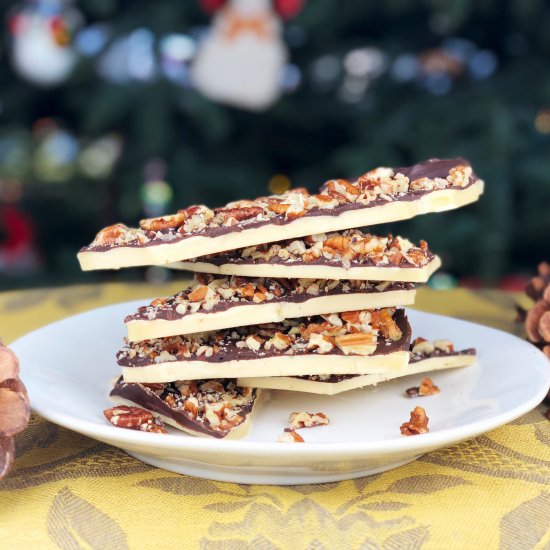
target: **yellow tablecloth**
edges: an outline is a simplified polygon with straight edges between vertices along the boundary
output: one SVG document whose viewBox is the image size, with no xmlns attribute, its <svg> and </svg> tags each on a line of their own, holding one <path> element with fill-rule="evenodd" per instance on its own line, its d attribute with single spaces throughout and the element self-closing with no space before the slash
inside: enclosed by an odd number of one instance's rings
<svg viewBox="0 0 550 550">
<path fill-rule="evenodd" d="M 303 549 L 346 548 L 385 549 L 498 548 L 514 550 L 525 548 L 550 549 L 550 426 L 541 406 L 520 419 L 473 440 L 423 456 L 420 460 L 389 472 L 357 480 L 320 485 L 285 487 L 249 486 L 203 480 L 159 470 L 135 460 L 119 450 L 77 434 L 34 416 L 28 429 L 17 437 L 17 461 L 10 475 L 0 483 L 0 548 L 92 548 L 103 549 L 142 548 Z M 26 332 L 64 316 L 110 303 L 176 291 L 180 285 L 173 283 L 161 289 L 138 285 L 77 286 L 59 289 L 22 291 L 0 294 L 0 334 L 7 343 Z M 513 323 L 515 296 L 497 292 L 439 291 L 421 289 L 416 308 L 463 318 L 509 331 L 518 330 Z"/>
</svg>

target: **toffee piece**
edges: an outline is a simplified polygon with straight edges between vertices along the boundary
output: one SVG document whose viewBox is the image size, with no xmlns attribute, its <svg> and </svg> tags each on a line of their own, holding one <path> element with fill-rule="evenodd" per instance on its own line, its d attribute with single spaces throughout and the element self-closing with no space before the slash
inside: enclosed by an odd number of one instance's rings
<svg viewBox="0 0 550 550">
<path fill-rule="evenodd" d="M 289 319 L 282 322 L 240 327 L 218 331 L 147 340 L 128 344 L 116 355 L 126 382 L 169 382 L 174 380 L 256 376 L 275 376 L 313 374 L 346 373 L 360 374 L 394 372 L 406 368 L 411 331 L 403 309 L 384 308 L 330 314 L 305 318 Z"/>
<path fill-rule="evenodd" d="M 483 181 L 476 176 L 466 159 L 458 158 L 449 160 L 433 159 L 408 167 L 398 168 L 376 168 L 351 181 L 340 179 L 329 180 L 313 195 L 303 188 L 290 190 L 283 194 L 249 200 L 241 200 L 213 210 L 203 205 L 187 207 L 170 216 L 141 220 L 139 228 L 129 228 L 122 224 L 115 224 L 100 231 L 92 243 L 79 252 L 78 257 L 82 270 L 111 269 L 143 265 L 162 265 L 213 253 L 284 239 L 369 225 L 411 218 L 417 215 L 454 209 L 476 201 L 483 192 Z"/>
<path fill-rule="evenodd" d="M 231 379 L 203 380 L 182 380 L 170 383 L 143 384 L 126 382 L 120 377 L 109 394 L 112 400 L 123 405 L 136 405 L 148 411 L 163 422 L 196 436 L 218 438 L 235 438 L 244 436 L 255 405 L 259 396 L 259 390 L 248 387 L 237 386 L 236 381 Z"/>
<path fill-rule="evenodd" d="M 415 295 L 414 287 L 411 283 L 371 282 L 352 280 L 303 279 L 252 278 L 233 276 L 216 276 L 204 274 L 197 274 L 191 286 L 175 295 L 165 298 L 157 298 L 125 319 L 129 342 L 242 326 L 284 321 L 285 319 L 322 314 L 327 311 L 340 312 L 356 309 L 368 309 L 413 304 Z"/>
</svg>

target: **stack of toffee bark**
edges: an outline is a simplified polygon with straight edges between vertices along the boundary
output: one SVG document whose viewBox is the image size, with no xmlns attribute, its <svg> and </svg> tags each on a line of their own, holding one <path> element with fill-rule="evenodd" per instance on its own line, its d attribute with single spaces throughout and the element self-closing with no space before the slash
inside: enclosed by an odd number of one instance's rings
<svg viewBox="0 0 550 550">
<path fill-rule="evenodd" d="M 80 250 L 79 259 L 83 269 L 114 269 L 142 265 L 162 265 L 196 272 L 192 285 L 174 296 L 156 299 L 125 319 L 129 338 L 116 356 L 123 373 L 110 392 L 111 398 L 121 406 L 109 410 L 107 416 L 115 426 L 163 432 L 162 421 L 195 435 L 219 438 L 242 436 L 262 388 L 332 394 L 411 374 L 471 364 L 475 359 L 475 350 L 455 351 L 449 341 L 428 342 L 420 337 L 411 344 L 411 329 L 403 306 L 414 303 L 416 283 L 424 283 L 442 263 L 423 240 L 417 245 L 401 237 L 379 236 L 356 228 L 457 208 L 476 201 L 483 191 L 483 183 L 473 172 L 468 162 L 461 158 L 449 160 L 432 159 L 410 167 L 373 169 L 354 181 L 339 179 L 327 181 L 316 195 L 295 188 L 280 195 L 237 201 L 213 210 L 203 206 L 193 206 L 169 216 L 143 220 L 137 230 L 118 224 L 101 230 L 91 245 Z"/>
</svg>

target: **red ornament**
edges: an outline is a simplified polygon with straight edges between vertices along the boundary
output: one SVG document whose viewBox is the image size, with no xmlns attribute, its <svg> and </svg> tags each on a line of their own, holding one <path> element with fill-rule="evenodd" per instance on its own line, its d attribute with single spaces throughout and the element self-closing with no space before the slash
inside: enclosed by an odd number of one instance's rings
<svg viewBox="0 0 550 550">
<path fill-rule="evenodd" d="M 284 19 L 288 20 L 294 18 L 302 10 L 305 0 L 274 0 L 274 7 L 276 12 Z"/>
<path fill-rule="evenodd" d="M 203 11 L 209 14 L 213 14 L 220 9 L 225 6 L 227 0 L 199 0 L 199 3 Z"/>
</svg>

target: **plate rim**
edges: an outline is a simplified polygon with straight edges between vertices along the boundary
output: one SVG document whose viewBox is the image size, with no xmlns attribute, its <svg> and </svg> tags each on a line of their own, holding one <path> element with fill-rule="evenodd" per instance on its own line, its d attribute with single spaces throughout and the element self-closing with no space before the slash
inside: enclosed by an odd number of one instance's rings
<svg viewBox="0 0 550 550">
<path fill-rule="evenodd" d="M 184 437 L 180 433 L 162 435 L 129 430 L 121 430 L 109 425 L 82 419 L 76 419 L 67 414 L 48 410 L 31 402 L 31 409 L 47 420 L 78 433 L 103 441 L 116 441 L 116 445 L 124 449 L 124 444 L 133 445 L 154 445 L 156 449 L 208 452 L 223 449 L 225 453 L 235 456 L 246 456 L 252 458 L 278 455 L 308 458 L 322 456 L 331 458 L 335 455 L 358 456 L 366 457 L 379 455 L 383 453 L 408 452 L 422 452 L 458 443 L 504 425 L 535 408 L 544 398 L 550 388 L 550 367 L 545 371 L 542 361 L 535 367 L 547 381 L 527 400 L 513 408 L 490 417 L 463 425 L 422 434 L 421 437 L 405 437 L 388 440 L 382 440 L 351 442 L 329 442 L 321 443 L 309 442 L 305 445 L 283 445 L 277 442 L 267 442 L 244 440 L 229 440 L 188 436 Z M 49 323 L 21 336 L 8 345 L 17 354 L 17 347 L 25 345 L 25 340 L 32 338 L 36 333 L 77 318 L 122 306 L 130 308 L 141 305 L 147 299 L 118 302 L 80 312 Z M 535 358 L 547 360 L 546 356 L 532 344 L 511 333 L 469 321 L 449 316 L 422 311 L 411 307 L 406 307 L 419 315 L 437 319 L 451 319 L 454 323 L 477 326 L 514 340 Z M 22 367 L 21 372 L 22 379 L 29 378 L 33 371 Z"/>
</svg>

